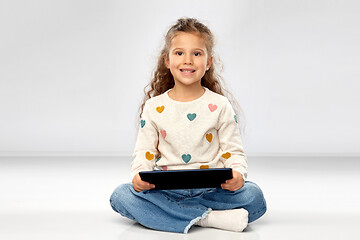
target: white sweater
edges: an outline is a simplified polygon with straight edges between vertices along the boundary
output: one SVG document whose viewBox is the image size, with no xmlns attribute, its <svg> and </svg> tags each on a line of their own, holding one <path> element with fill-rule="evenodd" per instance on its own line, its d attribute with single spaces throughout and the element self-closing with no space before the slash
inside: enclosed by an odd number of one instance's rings
<svg viewBox="0 0 360 240">
<path fill-rule="evenodd" d="M 133 156 L 131 175 L 131 180 L 139 171 L 151 171 L 157 168 L 163 170 L 222 168 L 231 168 L 241 173 L 245 181 L 247 174 L 247 160 L 243 150 L 240 133 L 237 122 L 237 118 L 231 105 L 227 98 L 210 90 L 205 87 L 205 93 L 198 99 L 188 102 L 181 102 L 171 99 L 168 95 L 168 91 L 160 95 L 147 100 L 144 106 L 143 112 Z"/>
</svg>

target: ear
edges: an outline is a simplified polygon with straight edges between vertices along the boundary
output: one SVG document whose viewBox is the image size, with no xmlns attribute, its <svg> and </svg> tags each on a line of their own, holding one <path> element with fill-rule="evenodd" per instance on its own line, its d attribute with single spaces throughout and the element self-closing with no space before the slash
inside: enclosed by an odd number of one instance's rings
<svg viewBox="0 0 360 240">
<path fill-rule="evenodd" d="M 164 57 L 164 61 L 167 68 L 170 69 L 169 59 L 167 53 Z"/>
<path fill-rule="evenodd" d="M 207 69 L 209 69 L 212 64 L 213 58 L 213 57 L 212 55 L 209 59 L 208 57 L 207 65 Z"/>
</svg>

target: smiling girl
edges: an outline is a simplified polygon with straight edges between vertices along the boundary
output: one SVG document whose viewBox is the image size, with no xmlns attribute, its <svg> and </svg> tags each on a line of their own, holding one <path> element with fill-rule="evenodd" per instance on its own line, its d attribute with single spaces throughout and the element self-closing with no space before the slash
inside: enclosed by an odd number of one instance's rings
<svg viewBox="0 0 360 240">
<path fill-rule="evenodd" d="M 132 184 L 123 184 L 116 188 L 110 199 L 111 205 L 114 210 L 124 216 L 152 229 L 173 232 L 186 233 L 194 225 L 217 228 L 233 231 L 243 231 L 249 223 L 261 217 L 266 211 L 266 203 L 261 189 L 254 183 L 246 180 L 247 174 L 247 160 L 243 150 L 238 123 L 238 118 L 228 98 L 224 96 L 224 90 L 216 73 L 213 58 L 214 39 L 210 29 L 197 20 L 190 18 L 183 18 L 170 28 L 165 38 L 165 45 L 160 55 L 155 73 L 140 109 L 141 122 L 134 151 L 131 174 Z M 141 180 L 138 172 L 157 170 L 202 169 L 209 168 L 232 168 L 233 178 L 227 181 L 218 188 L 169 190 L 156 190 L 154 185 Z"/>
</svg>

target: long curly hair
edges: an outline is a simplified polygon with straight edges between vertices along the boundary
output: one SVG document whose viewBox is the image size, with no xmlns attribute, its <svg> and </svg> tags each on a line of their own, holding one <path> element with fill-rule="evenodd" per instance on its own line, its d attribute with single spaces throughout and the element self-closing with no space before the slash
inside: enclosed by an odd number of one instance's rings
<svg viewBox="0 0 360 240">
<path fill-rule="evenodd" d="M 165 57 L 168 57 L 172 39 L 180 32 L 199 34 L 204 40 L 207 51 L 207 54 L 209 58 L 213 55 L 213 60 L 209 68 L 205 73 L 201 80 L 201 85 L 216 93 L 227 97 L 232 105 L 239 121 L 240 125 L 240 131 L 244 133 L 244 117 L 241 109 L 238 103 L 232 94 L 224 88 L 225 84 L 222 77 L 219 73 L 222 69 L 222 65 L 219 59 L 215 57 L 213 52 L 215 43 L 214 36 L 209 28 L 195 18 L 181 18 L 170 28 L 165 36 L 165 42 L 158 58 L 157 65 L 150 82 L 144 89 L 145 96 L 139 109 L 140 112 L 138 121 L 140 121 L 145 103 L 148 99 L 162 94 L 168 90 L 174 87 L 174 80 L 170 71 L 166 66 L 165 61 Z"/>
</svg>

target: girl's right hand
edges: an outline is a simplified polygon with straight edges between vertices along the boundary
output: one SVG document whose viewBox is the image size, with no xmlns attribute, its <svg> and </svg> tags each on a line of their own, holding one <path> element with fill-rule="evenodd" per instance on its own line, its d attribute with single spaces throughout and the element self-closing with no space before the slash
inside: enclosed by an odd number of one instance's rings
<svg viewBox="0 0 360 240">
<path fill-rule="evenodd" d="M 134 189 L 136 192 L 140 192 L 145 190 L 149 190 L 155 188 L 155 185 L 141 180 L 139 173 L 135 175 L 132 181 Z"/>
</svg>

